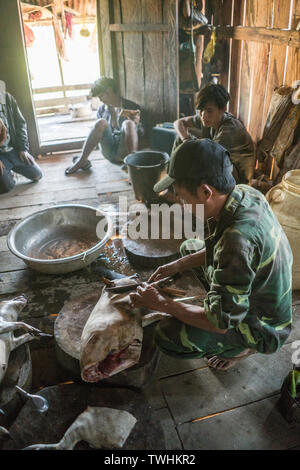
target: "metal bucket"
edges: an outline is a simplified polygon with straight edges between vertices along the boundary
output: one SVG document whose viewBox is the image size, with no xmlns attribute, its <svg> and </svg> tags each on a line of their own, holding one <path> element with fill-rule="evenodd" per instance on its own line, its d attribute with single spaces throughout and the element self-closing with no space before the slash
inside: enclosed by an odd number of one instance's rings
<svg viewBox="0 0 300 470">
<path fill-rule="evenodd" d="M 133 189 L 137 200 L 141 201 L 147 204 L 158 202 L 159 198 L 158 194 L 153 191 L 153 186 L 166 175 L 169 161 L 169 157 L 166 152 L 162 152 L 149 150 L 150 151 L 138 151 L 127 156 L 124 161 L 128 168 L 130 179 L 132 183 Z"/>
</svg>

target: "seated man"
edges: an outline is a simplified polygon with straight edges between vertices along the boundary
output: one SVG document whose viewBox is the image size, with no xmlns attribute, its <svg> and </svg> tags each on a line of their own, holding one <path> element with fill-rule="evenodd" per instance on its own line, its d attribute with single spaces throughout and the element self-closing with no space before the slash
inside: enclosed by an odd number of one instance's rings
<svg viewBox="0 0 300 470">
<path fill-rule="evenodd" d="M 29 147 L 26 122 L 20 110 L 14 97 L 5 91 L 5 87 L 4 82 L 0 81 L 0 194 L 8 192 L 14 187 L 15 183 L 12 171 L 20 174 L 33 181 L 37 181 L 43 176 L 40 168 L 36 163 L 33 157 L 29 152 Z"/>
<path fill-rule="evenodd" d="M 98 119 L 87 138 L 83 147 L 81 155 L 73 158 L 73 165 L 69 167 L 64 171 L 67 176 L 81 169 L 85 170 L 91 168 L 91 162 L 87 159 L 91 153 L 100 142 L 103 156 L 113 163 L 120 164 L 126 155 L 138 150 L 138 139 L 143 135 L 143 129 L 140 117 L 141 113 L 140 106 L 133 102 L 122 98 L 118 93 L 115 81 L 110 78 L 103 77 L 95 82 L 91 90 L 92 97 L 99 97 L 103 104 L 99 108 L 97 114 Z"/>
<path fill-rule="evenodd" d="M 193 269 L 208 292 L 203 306 L 180 303 L 164 296 L 148 283 L 143 285 L 130 295 L 133 306 L 142 306 L 172 315 L 158 323 L 155 340 L 158 346 L 163 352 L 174 357 L 191 359 L 207 357 L 209 366 L 224 370 L 232 366 L 239 360 L 255 352 L 267 354 L 277 351 L 287 339 L 291 331 L 292 309 L 291 275 L 292 255 L 290 245 L 282 228 L 263 195 L 252 187 L 245 185 L 236 185 L 232 173 L 232 165 L 227 151 L 220 145 L 208 139 L 185 141 L 172 153 L 168 175 L 153 187 L 158 193 L 172 185 L 177 195 L 191 206 L 195 214 L 197 204 L 203 204 L 205 222 L 212 217 L 216 220 L 215 232 L 203 242 L 195 239 L 184 242 L 181 249 L 182 258 L 157 269 L 150 278 L 148 282 L 156 281 L 167 276 Z"/>
<path fill-rule="evenodd" d="M 255 154 L 254 145 L 250 136 L 242 122 L 226 111 L 226 106 L 231 96 L 221 84 L 208 84 L 197 93 L 195 100 L 195 105 L 199 113 L 194 116 L 184 117 L 174 122 L 174 127 L 178 136 L 174 144 L 174 148 L 185 140 L 193 136 L 199 138 L 209 138 L 225 147 L 229 151 L 231 160 L 234 165 L 234 175 L 237 183 L 242 183 L 249 184 L 251 181 L 255 164 Z"/>
</svg>

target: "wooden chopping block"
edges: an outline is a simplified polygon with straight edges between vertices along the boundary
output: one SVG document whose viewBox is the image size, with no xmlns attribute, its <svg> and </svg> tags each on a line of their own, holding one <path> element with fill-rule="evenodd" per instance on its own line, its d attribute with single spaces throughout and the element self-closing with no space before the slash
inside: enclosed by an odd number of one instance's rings
<svg viewBox="0 0 300 470">
<path fill-rule="evenodd" d="M 170 226 L 170 234 L 168 239 L 162 238 L 162 227 L 159 225 L 158 232 L 159 239 L 151 239 L 151 218 L 149 214 L 148 227 L 148 238 L 146 239 L 141 238 L 133 239 L 130 236 L 130 222 L 124 225 L 121 231 L 123 245 L 128 259 L 133 265 L 146 267 L 154 269 L 170 262 L 180 257 L 180 247 L 184 239 L 178 239 L 174 238 L 174 227 Z M 173 224 L 175 223 L 173 219 Z"/>
</svg>

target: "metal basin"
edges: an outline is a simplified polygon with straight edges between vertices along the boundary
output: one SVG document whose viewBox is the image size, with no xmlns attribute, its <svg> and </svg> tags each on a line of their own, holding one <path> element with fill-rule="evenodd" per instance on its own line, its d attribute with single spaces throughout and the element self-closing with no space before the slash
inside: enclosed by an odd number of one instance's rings
<svg viewBox="0 0 300 470">
<path fill-rule="evenodd" d="M 23 260 L 31 268 L 40 272 L 52 274 L 60 274 L 75 271 L 87 266 L 97 258 L 101 250 L 112 234 L 113 228 L 112 220 L 103 212 L 90 206 L 75 204 L 66 204 L 52 207 L 30 215 L 17 224 L 10 232 L 7 237 L 7 245 L 12 253 Z M 74 247 L 74 255 L 65 257 L 59 256 L 49 259 L 49 253 L 56 253 L 54 247 L 65 246 Z"/>
</svg>

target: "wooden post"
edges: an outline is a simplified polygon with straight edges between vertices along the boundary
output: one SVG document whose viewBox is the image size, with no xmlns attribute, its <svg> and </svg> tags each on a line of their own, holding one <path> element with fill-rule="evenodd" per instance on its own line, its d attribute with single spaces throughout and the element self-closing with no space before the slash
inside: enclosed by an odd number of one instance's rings
<svg viewBox="0 0 300 470">
<path fill-rule="evenodd" d="M 229 75 L 230 77 L 229 90 L 231 97 L 229 104 L 229 110 L 233 115 L 238 116 L 239 112 L 240 86 L 241 68 L 241 64 L 242 50 L 243 42 L 232 39 L 231 51 L 230 62 L 230 70 Z M 233 0 L 233 8 L 232 25 L 234 26 L 242 24 L 243 20 L 243 3 L 239 0 Z"/>
<path fill-rule="evenodd" d="M 101 25 L 100 2 L 100 0 L 96 0 L 96 17 L 97 29 L 98 47 L 99 63 L 100 71 L 100 75 L 103 76 L 105 75 L 104 58 L 103 59 L 104 54 L 103 49 L 102 30 Z"/>
<path fill-rule="evenodd" d="M 23 32 L 22 16 L 20 7 L 19 0 L 0 0 L 0 42 L 1 46 L 0 51 L 0 79 L 5 81 L 7 90 L 15 97 L 20 108 L 26 120 L 30 147 L 30 152 L 35 156 L 39 155 L 40 151 L 40 143 L 33 102 L 32 92 Z"/>
<path fill-rule="evenodd" d="M 285 83 L 291 86 L 294 81 L 300 80 L 300 48 L 294 48 L 288 47 L 288 53 L 286 65 L 286 70 Z M 294 0 L 294 6 L 291 17 L 291 26 L 294 30 L 300 21 L 300 0 Z M 299 30 L 298 32 L 299 36 L 300 34 Z"/>
<path fill-rule="evenodd" d="M 63 95 L 64 98 L 67 98 L 66 93 L 64 86 L 65 85 L 64 81 L 62 65 L 61 59 L 59 53 L 57 46 L 56 40 L 55 39 L 55 43 L 56 49 L 58 62 L 60 75 L 61 82 Z M 55 37 L 55 32 L 53 22 L 52 23 L 52 24 L 54 35 Z M 67 104 L 64 109 L 65 111 L 69 111 L 68 110 Z"/>
<path fill-rule="evenodd" d="M 110 21 L 110 9 L 109 0 L 98 0 L 98 9 L 97 11 L 99 15 L 98 18 L 100 18 L 101 38 L 102 44 L 106 46 L 102 48 L 102 53 L 103 61 L 101 64 L 103 75 L 113 78 L 112 48 L 111 39 L 111 34 L 109 29 Z"/>
</svg>

